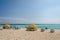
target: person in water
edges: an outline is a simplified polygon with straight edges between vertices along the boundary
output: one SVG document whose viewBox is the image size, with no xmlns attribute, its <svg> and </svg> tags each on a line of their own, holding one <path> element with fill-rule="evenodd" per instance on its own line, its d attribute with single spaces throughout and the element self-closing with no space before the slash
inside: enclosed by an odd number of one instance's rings
<svg viewBox="0 0 60 40">
<path fill-rule="evenodd" d="M 45 29 L 48 29 L 46 26 Z"/>
</svg>

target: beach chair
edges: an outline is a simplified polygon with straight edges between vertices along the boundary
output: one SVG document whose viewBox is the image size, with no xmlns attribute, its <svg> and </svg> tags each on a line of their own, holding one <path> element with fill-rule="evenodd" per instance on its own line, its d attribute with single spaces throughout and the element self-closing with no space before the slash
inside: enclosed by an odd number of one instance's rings
<svg viewBox="0 0 60 40">
<path fill-rule="evenodd" d="M 0 30 L 3 30 L 1 27 Z"/>
<path fill-rule="evenodd" d="M 44 32 L 45 30 L 46 29 L 41 29 L 41 32 Z"/>
<path fill-rule="evenodd" d="M 55 31 L 56 30 L 52 29 L 51 28 L 50 33 L 54 33 Z"/>
</svg>

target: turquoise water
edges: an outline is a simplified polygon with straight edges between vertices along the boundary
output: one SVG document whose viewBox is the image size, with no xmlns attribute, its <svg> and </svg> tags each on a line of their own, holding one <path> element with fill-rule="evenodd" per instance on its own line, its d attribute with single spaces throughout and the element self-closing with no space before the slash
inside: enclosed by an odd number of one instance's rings
<svg viewBox="0 0 60 40">
<path fill-rule="evenodd" d="M 60 29 L 60 24 L 36 24 L 38 28 L 45 28 L 46 27 L 50 29 Z M 11 24 L 11 27 L 14 28 L 14 27 L 23 28 L 27 27 L 29 24 Z M 0 25 L 0 27 L 3 27 L 3 25 Z"/>
</svg>

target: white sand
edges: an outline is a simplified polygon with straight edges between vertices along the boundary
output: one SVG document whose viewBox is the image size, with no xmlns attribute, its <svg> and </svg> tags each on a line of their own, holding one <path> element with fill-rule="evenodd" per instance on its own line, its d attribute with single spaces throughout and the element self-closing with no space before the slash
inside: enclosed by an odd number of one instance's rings
<svg viewBox="0 0 60 40">
<path fill-rule="evenodd" d="M 40 32 L 39 30 L 37 31 L 27 31 L 24 29 L 20 29 L 16 30 L 12 29 L 2 29 L 4 30 L 0 30 L 0 40 L 60 40 L 60 30 L 55 30 L 55 32 L 54 33 L 50 33 L 49 30 L 43 31 L 45 32 Z"/>
</svg>

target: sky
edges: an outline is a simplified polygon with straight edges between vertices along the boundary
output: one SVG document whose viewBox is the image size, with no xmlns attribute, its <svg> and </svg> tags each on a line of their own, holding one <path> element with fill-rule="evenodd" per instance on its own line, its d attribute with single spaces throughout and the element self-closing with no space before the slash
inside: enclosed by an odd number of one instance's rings
<svg viewBox="0 0 60 40">
<path fill-rule="evenodd" d="M 15 23 L 18 24 L 60 24 L 60 0 L 0 0 L 0 24 L 12 23 L 15 24 Z"/>
</svg>

